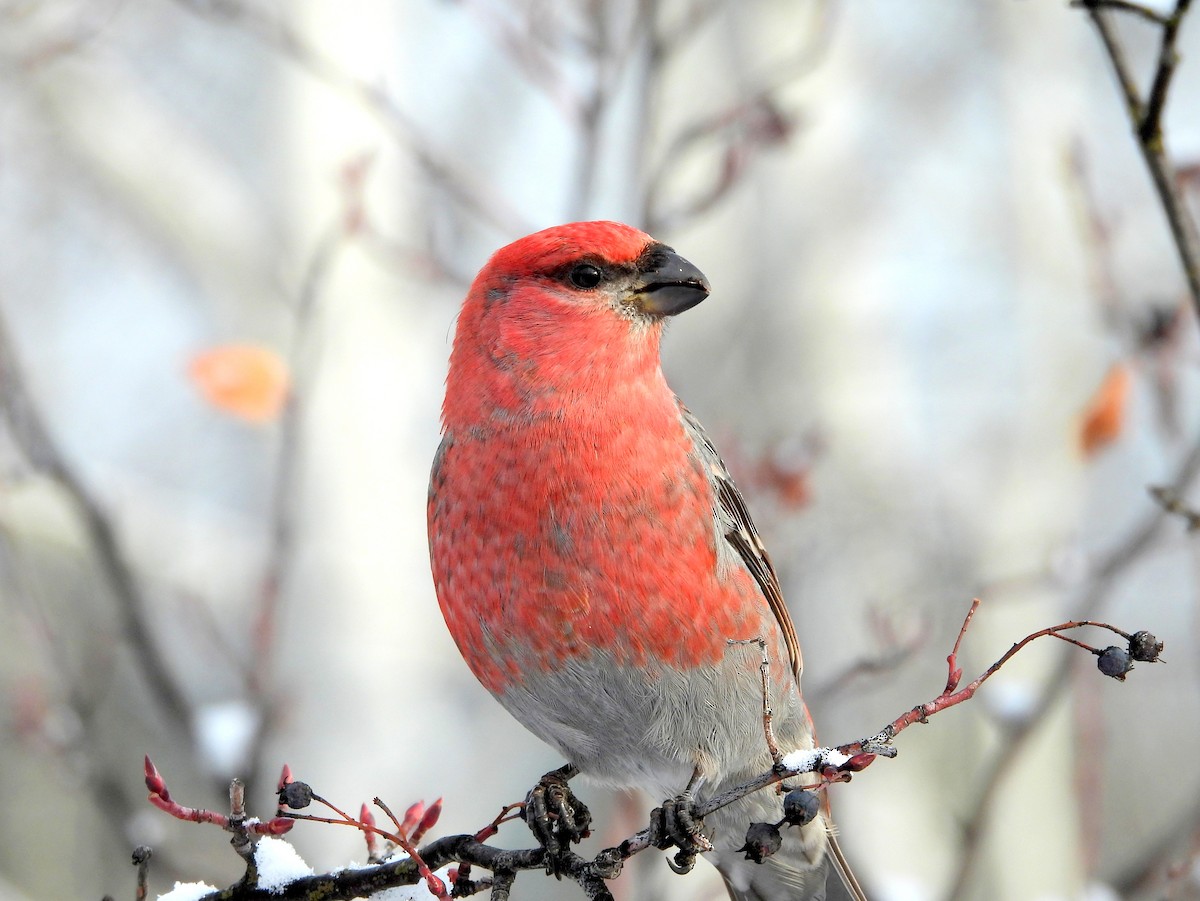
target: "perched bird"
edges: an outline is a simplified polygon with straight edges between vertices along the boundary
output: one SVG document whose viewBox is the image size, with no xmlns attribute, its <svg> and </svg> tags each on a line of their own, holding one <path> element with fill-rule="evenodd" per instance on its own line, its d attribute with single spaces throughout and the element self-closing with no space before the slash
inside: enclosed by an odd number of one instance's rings
<svg viewBox="0 0 1200 901">
<path fill-rule="evenodd" d="M 666 320 L 706 299 L 710 284 L 694 265 L 639 230 L 614 222 L 583 222 L 545 229 L 496 251 L 473 282 L 458 318 L 443 409 L 443 440 L 433 465 L 428 502 L 429 535 L 434 583 L 448 628 L 474 675 L 516 718 L 586 775 L 615 786 L 643 788 L 659 801 L 677 796 L 694 780 L 696 793 L 706 798 L 771 768 L 762 722 L 761 640 L 766 643 L 775 732 L 785 751 L 814 745 L 812 725 L 800 691 L 801 653 L 779 582 L 739 491 L 700 424 L 668 387 L 660 367 L 660 341 Z M 718 867 L 735 901 L 824 898 L 830 831 L 824 815 L 802 828 L 784 828 L 782 849 L 759 865 L 740 853 L 751 821 L 779 821 L 780 796 L 766 789 L 709 815 L 702 826 L 715 849 L 705 855 Z"/>
</svg>

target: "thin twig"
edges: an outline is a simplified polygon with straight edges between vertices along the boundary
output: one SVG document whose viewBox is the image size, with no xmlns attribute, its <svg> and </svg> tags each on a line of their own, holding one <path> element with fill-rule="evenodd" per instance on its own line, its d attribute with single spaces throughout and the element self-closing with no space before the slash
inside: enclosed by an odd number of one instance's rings
<svg viewBox="0 0 1200 901">
<path fill-rule="evenodd" d="M 764 736 L 768 751 L 774 764 L 778 766 L 783 756 L 776 738 L 773 725 L 773 711 L 770 699 L 770 660 L 765 639 L 759 638 L 741 640 L 729 640 L 729 645 L 750 644 L 755 645 L 760 649 L 761 659 L 759 667 L 761 686 L 762 710 L 762 723 Z"/>
<path fill-rule="evenodd" d="M 964 827 L 965 842 L 948 898 L 961 898 L 979 863 L 983 850 L 982 836 L 996 798 L 1026 744 L 1065 692 L 1068 685 L 1070 672 L 1076 661 L 1074 654 L 1062 653 L 1043 683 L 1043 688 L 1024 718 L 1003 725 L 1007 732 L 1001 743 L 1002 751 L 994 757 L 983 779 L 980 794 Z M 1115 588 L 1117 578 L 1142 557 L 1158 536 L 1169 515 L 1165 509 L 1157 508 L 1151 511 L 1100 559 L 1079 595 L 1074 615 L 1080 619 L 1089 619 L 1098 614 Z M 1170 486 L 1173 491 L 1182 493 L 1200 473 L 1200 441 L 1197 441 L 1181 464 Z"/>
<path fill-rule="evenodd" d="M 900 732 L 918 722 L 925 723 L 931 716 L 971 699 L 981 686 L 1027 645 L 1040 638 L 1054 637 L 1094 653 L 1100 652 L 1091 646 L 1061 634 L 1066 631 L 1086 627 L 1097 627 L 1107 629 L 1127 639 L 1129 634 L 1106 623 L 1086 620 L 1073 620 L 1032 632 L 1017 642 L 979 676 L 961 689 L 957 688 L 962 672 L 956 665 L 957 641 L 954 652 L 947 659 L 949 670 L 946 690 L 936 698 L 913 708 L 893 721 L 879 733 L 858 747 L 842 746 L 842 751 L 863 750 L 871 753 L 877 744 L 889 745 Z M 979 604 L 976 599 L 964 621 L 964 632 Z"/>
<path fill-rule="evenodd" d="M 247 780 L 255 781 L 262 761 L 262 752 L 274 723 L 274 704 L 269 686 L 281 605 L 293 555 L 298 474 L 303 461 L 302 435 L 304 403 L 316 378 L 318 353 L 313 326 L 320 298 L 330 271 L 347 236 L 341 218 L 319 242 L 306 269 L 293 311 L 293 331 L 288 361 L 292 384 L 280 418 L 279 438 L 268 522 L 269 542 L 265 568 L 260 581 L 257 610 L 252 621 L 252 652 L 247 678 L 247 690 L 258 702 L 260 709 L 254 734 L 249 743 Z"/>
<path fill-rule="evenodd" d="M 533 230 L 526 218 L 495 190 L 452 162 L 453 155 L 438 147 L 406 114 L 387 90 L 353 76 L 319 51 L 286 22 L 235 0 L 208 2 L 204 0 L 177 0 L 181 5 L 199 15 L 236 25 L 277 51 L 312 76 L 358 101 L 407 149 L 443 190 L 466 209 L 507 234 L 523 234 Z"/>
<path fill-rule="evenodd" d="M 980 675 L 959 690 L 961 671 L 957 666 L 957 651 L 980 602 L 975 600 L 967 614 L 952 653 L 947 657 L 948 675 L 945 689 L 938 696 L 903 713 L 873 736 L 831 748 L 821 748 L 787 755 L 770 770 L 697 804 L 694 814 L 701 818 L 758 790 L 804 773 L 816 772 L 833 782 L 869 765 L 876 756 L 895 756 L 894 740 L 906 729 L 917 723 L 926 723 L 930 717 L 971 700 L 981 686 L 1033 641 L 1046 637 L 1064 639 L 1094 654 L 1100 654 L 1100 649 L 1069 638 L 1060 633 L 1086 627 L 1102 628 L 1130 640 L 1130 634 L 1108 623 L 1085 619 L 1068 621 L 1030 633 L 1016 643 Z M 652 829 L 646 828 L 621 844 L 622 855 L 628 857 L 651 845 Z"/>
<path fill-rule="evenodd" d="M 1192 0 L 1177 0 L 1176 7 L 1172 15 L 1162 23 L 1162 33 L 1157 67 L 1138 133 L 1141 143 L 1156 142 L 1162 145 L 1161 120 L 1171 82 L 1178 63 L 1176 44 L 1179 28 Z"/>
<path fill-rule="evenodd" d="M 981 603 L 980 598 L 975 598 L 965 617 L 951 652 L 947 657 L 948 675 L 944 693 L 948 694 L 956 690 L 961 680 L 962 670 L 957 664 L 958 653 L 965 635 Z"/>
<path fill-rule="evenodd" d="M 1192 305 L 1200 320 L 1200 256 L 1195 225 L 1180 195 L 1177 178 L 1162 146 L 1161 119 L 1176 62 L 1175 40 L 1191 0 L 1177 0 L 1173 14 L 1165 19 L 1136 4 L 1102 0 L 1080 0 L 1100 35 L 1125 100 L 1132 129 L 1167 218 L 1187 282 Z M 981 837 L 996 796 L 1020 752 L 1064 692 L 1075 658 L 1063 653 L 1031 710 L 1021 721 L 1005 725 L 1008 731 L 1002 752 L 994 759 L 965 830 L 967 839 L 949 897 L 960 897 L 969 883 L 982 853 Z M 1159 533 L 1169 511 L 1160 508 L 1135 525 L 1092 572 L 1078 605 L 1078 615 L 1085 617 L 1098 611 L 1115 587 L 1115 579 L 1144 553 Z M 1151 20 L 1163 28 L 1157 69 L 1152 84 L 1149 104 L 1143 102 L 1118 36 L 1110 21 L 1108 10 L 1132 13 Z M 1178 497 L 1200 470 L 1200 444 L 1195 445 L 1183 462 L 1169 490 Z"/>
<path fill-rule="evenodd" d="M 132 861 L 137 869 L 135 897 L 136 901 L 145 901 L 148 897 L 148 876 L 149 864 L 152 854 L 152 849 L 144 845 L 139 845 L 132 851 Z"/>
<path fill-rule="evenodd" d="M 535 27 L 529 16 L 525 21 L 514 21 L 512 16 L 504 16 L 493 4 L 477 0 L 463 0 L 461 6 L 476 17 L 493 37 L 497 45 L 530 84 L 542 90 L 568 122 L 578 124 L 583 115 L 586 103 L 571 86 L 560 62 L 542 38 L 543 30 Z"/>
<path fill-rule="evenodd" d="M 1157 25 L 1163 26 L 1167 24 L 1167 17 L 1150 8 L 1138 3 L 1130 2 L 1130 0 L 1073 0 L 1071 5 L 1075 7 L 1101 8 L 1130 13 Z"/>
<path fill-rule="evenodd" d="M 1151 486 L 1149 490 L 1150 494 L 1164 511 L 1180 518 L 1184 521 L 1188 532 L 1195 532 L 1200 530 L 1200 511 L 1185 504 L 1178 492 L 1164 486 Z"/>
<path fill-rule="evenodd" d="M 1142 100 L 1123 47 L 1110 20 L 1107 4 L 1097 0 L 1082 0 L 1082 4 L 1097 29 L 1123 93 L 1135 138 L 1154 183 L 1174 240 L 1197 317 L 1200 322 L 1200 246 L 1195 223 L 1178 192 L 1178 181 L 1171 162 L 1165 154 L 1161 126 L 1161 117 L 1177 59 L 1176 40 L 1180 26 L 1192 0 L 1177 0 L 1174 12 L 1164 24 L 1158 64 L 1152 85 L 1149 102 Z"/>
<path fill-rule="evenodd" d="M 623 841 L 619 847 L 605 849 L 589 861 L 565 846 L 552 853 L 543 846 L 526 852 L 494 849 L 480 840 L 494 834 L 500 823 L 509 819 L 509 807 L 476 835 L 461 835 L 438 840 L 419 850 L 415 844 L 440 814 L 440 799 L 427 809 L 420 803 L 410 806 L 402 822 L 379 797 L 373 800 L 390 818 L 396 831 L 386 833 L 365 817 L 357 820 L 291 777 L 291 769 L 285 766 L 280 779 L 280 804 L 302 808 L 315 799 L 338 815 L 334 819 L 278 809 L 273 820 L 254 826 L 242 823 L 240 802 L 234 801 L 232 817 L 186 807 L 173 800 L 164 780 L 147 757 L 144 773 L 152 804 L 182 820 L 214 823 L 249 840 L 250 834 L 280 834 L 300 819 L 347 826 L 386 837 L 408 853 L 405 859 L 371 867 L 312 877 L 321 881 L 321 898 L 352 898 L 389 887 L 423 880 L 432 893 L 448 899 L 447 886 L 434 872 L 449 861 L 480 866 L 493 872 L 492 897 L 506 897 L 516 871 L 544 868 L 549 859 L 555 875 L 575 882 L 592 901 L 613 901 L 606 882 L 618 876 L 626 859 L 651 847 L 663 847 L 656 822 Z M 770 785 L 808 773 L 819 774 L 821 786 L 845 780 L 872 763 L 878 755 L 895 756 L 893 741 L 905 728 L 970 699 L 983 684 L 1024 648 L 1041 637 L 1061 637 L 1104 659 L 1106 652 L 1061 634 L 1088 626 L 1108 630 L 1129 641 L 1129 655 L 1140 661 L 1157 662 L 1162 645 L 1146 632 L 1132 635 L 1106 622 L 1069 621 L 1026 635 L 968 685 L 959 689 L 961 671 L 956 664 L 959 649 L 980 601 L 972 603 L 947 661 L 948 675 L 945 688 L 937 697 L 900 715 L 874 736 L 837 747 L 818 748 L 781 755 L 772 747 L 773 765 L 768 771 L 694 805 L 694 816 L 698 819 Z M 223 899 L 262 898 L 252 880 L 246 880 L 218 895 Z M 273 891 L 272 898 L 308 898 L 309 880 L 302 879 Z M 764 726 L 771 745 L 770 712 L 766 646 L 762 643 L 764 661 L 763 698 Z M 452 880 L 457 895 L 485 887 L 466 878 Z M 568 764 L 563 773 L 576 771 Z"/>
<path fill-rule="evenodd" d="M 653 234 L 683 226 L 712 209 L 744 181 L 756 153 L 789 139 L 795 127 L 792 116 L 784 111 L 779 101 L 781 92 L 815 69 L 833 44 L 829 39 L 833 18 L 832 5 L 822 3 L 815 7 L 816 24 L 801 46 L 780 62 L 765 68 L 761 77 L 730 104 L 691 122 L 676 134 L 647 178 L 643 201 L 643 221 Z M 668 196 L 667 185 L 683 159 L 713 142 L 718 142 L 720 159 L 713 176 L 687 197 L 672 201 Z M 671 41 L 659 41 L 656 64 L 662 67 L 667 47 L 676 46 L 673 36 Z M 716 12 L 714 8 L 701 3 L 700 8 L 706 16 Z M 729 5 L 729 15 L 740 15 L 738 6 Z"/>
</svg>

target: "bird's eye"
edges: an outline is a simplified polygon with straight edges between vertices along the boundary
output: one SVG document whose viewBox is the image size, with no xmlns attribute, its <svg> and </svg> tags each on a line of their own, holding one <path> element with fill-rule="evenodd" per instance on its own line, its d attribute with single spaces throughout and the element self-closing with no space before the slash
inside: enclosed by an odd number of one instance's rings
<svg viewBox="0 0 1200 901">
<path fill-rule="evenodd" d="M 582 289 L 590 289 L 596 287 L 601 281 L 604 273 L 594 264 L 582 263 L 572 268 L 568 275 L 570 282 L 575 286 Z"/>
</svg>

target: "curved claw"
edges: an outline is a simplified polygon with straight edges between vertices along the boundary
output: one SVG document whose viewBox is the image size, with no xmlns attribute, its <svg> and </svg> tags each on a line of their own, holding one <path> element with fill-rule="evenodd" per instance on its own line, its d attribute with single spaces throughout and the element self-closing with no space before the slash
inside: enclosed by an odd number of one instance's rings
<svg viewBox="0 0 1200 901">
<path fill-rule="evenodd" d="M 699 854 L 713 850 L 713 845 L 704 833 L 702 820 L 695 815 L 695 803 L 690 793 L 686 792 L 679 797 L 665 801 L 661 807 L 654 810 L 651 816 L 651 843 L 661 849 L 676 847 L 680 849 L 673 859 L 666 862 L 674 872 L 681 875 L 691 871 Z"/>
<path fill-rule="evenodd" d="M 558 858 L 574 843 L 578 843 L 590 834 L 591 813 L 570 789 L 566 781 L 577 772 L 573 766 L 568 765 L 543 776 L 526 797 L 524 819 L 539 843 L 547 850 L 547 872 L 556 872 Z"/>
<path fill-rule="evenodd" d="M 697 859 L 697 854 L 682 850 L 675 855 L 674 859 L 668 858 L 667 863 L 674 873 L 681 875 L 685 875 L 691 871 L 694 867 Z"/>
</svg>

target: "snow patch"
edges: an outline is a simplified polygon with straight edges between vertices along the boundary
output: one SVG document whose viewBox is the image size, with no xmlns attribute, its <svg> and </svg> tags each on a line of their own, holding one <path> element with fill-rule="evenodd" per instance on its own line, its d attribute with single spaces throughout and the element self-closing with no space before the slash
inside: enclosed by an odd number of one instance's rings
<svg viewBox="0 0 1200 901">
<path fill-rule="evenodd" d="M 850 756 L 831 748 L 821 748 L 817 749 L 793 751 L 785 755 L 781 760 L 784 767 L 801 772 L 813 772 L 821 765 L 826 765 L 838 767 L 850 760 Z"/>
<path fill-rule="evenodd" d="M 176 882 L 172 890 L 158 896 L 158 901 L 197 901 L 207 895 L 217 891 L 215 887 L 204 883 L 196 882 L 186 883 Z"/>
<path fill-rule="evenodd" d="M 386 890 L 373 896 L 372 901 L 430 901 L 433 897 L 423 880 L 415 885 L 397 887 Z M 448 883 L 449 866 L 440 870 L 436 873 L 443 881 Z"/>
<path fill-rule="evenodd" d="M 289 843 L 279 838 L 264 837 L 255 845 L 255 861 L 258 872 L 258 887 L 269 892 L 278 893 L 295 880 L 314 875 L 314 870 L 306 863 Z"/>
</svg>

